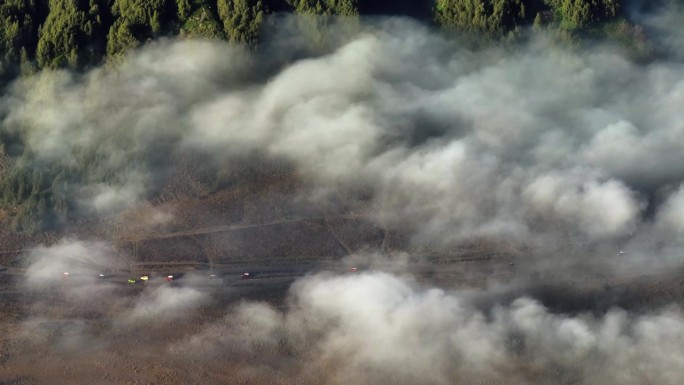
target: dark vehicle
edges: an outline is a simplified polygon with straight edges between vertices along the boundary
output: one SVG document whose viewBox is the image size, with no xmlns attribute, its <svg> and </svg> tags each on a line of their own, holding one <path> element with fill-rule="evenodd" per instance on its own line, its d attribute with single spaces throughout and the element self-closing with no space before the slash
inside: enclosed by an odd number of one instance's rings
<svg viewBox="0 0 684 385">
<path fill-rule="evenodd" d="M 253 276 L 248 272 L 246 272 L 241 274 L 241 280 L 253 279 L 252 278 Z"/>
</svg>

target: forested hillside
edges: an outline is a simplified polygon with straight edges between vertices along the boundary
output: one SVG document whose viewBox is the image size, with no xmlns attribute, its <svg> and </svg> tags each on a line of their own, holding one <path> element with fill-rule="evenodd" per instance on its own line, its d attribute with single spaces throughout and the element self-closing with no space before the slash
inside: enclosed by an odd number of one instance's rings
<svg viewBox="0 0 684 385">
<path fill-rule="evenodd" d="M 259 41 L 260 27 L 269 14 L 284 12 L 314 15 L 340 15 L 350 17 L 362 15 L 405 15 L 448 28 L 494 37 L 505 36 L 523 26 L 531 25 L 542 26 L 572 33 L 595 23 L 619 18 L 621 13 L 620 0 L 442 0 L 430 1 L 408 0 L 391 1 L 385 0 L 4 0 L 0 5 L 0 77 L 5 80 L 20 74 L 30 73 L 36 69 L 64 67 L 77 68 L 99 63 L 108 58 L 112 58 L 151 39 L 163 36 L 196 36 L 225 39 L 240 43 L 254 44 Z"/>
</svg>

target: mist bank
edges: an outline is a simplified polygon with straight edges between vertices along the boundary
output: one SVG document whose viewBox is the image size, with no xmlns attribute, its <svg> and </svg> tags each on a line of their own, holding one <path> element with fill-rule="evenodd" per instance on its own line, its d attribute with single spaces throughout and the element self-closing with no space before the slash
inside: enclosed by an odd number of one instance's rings
<svg viewBox="0 0 684 385">
<path fill-rule="evenodd" d="M 251 336 L 242 347 L 260 355 L 279 348 L 294 354 L 301 366 L 302 376 L 335 383 L 472 383 L 503 382 L 512 384 L 573 382 L 581 384 L 641 383 L 651 381 L 661 384 L 676 383 L 684 368 L 674 358 L 680 354 L 676 341 L 682 334 L 682 312 L 676 307 L 639 315 L 615 309 L 600 316 L 555 314 L 533 299 L 523 297 L 482 310 L 473 305 L 478 293 L 448 292 L 431 288 L 421 288 L 410 281 L 381 273 L 371 273 L 353 277 L 314 277 L 300 281 L 292 290 L 289 310 L 281 314 L 261 304 L 245 304 L 230 316 L 228 324 L 237 323 L 238 327 L 211 328 L 188 341 L 189 352 L 221 353 L 221 349 L 234 350 L 234 340 L 246 335 Z"/>
<path fill-rule="evenodd" d="M 492 47 L 472 50 L 447 36 L 406 19 L 383 19 L 331 40 L 330 53 L 296 60 L 290 55 L 311 42 L 304 39 L 274 39 L 267 48 L 272 58 L 230 45 L 206 41 L 159 41 L 134 52 L 120 66 L 99 68 L 82 75 L 61 71 L 46 71 L 15 83 L 1 101 L 4 153 L 14 161 L 4 172 L 3 200 L 20 207 L 15 218 L 49 216 L 53 223 L 65 223 L 73 215 L 110 216 L 152 198 L 172 178 L 180 160 L 191 159 L 189 165 L 210 175 L 233 175 L 235 170 L 249 168 L 253 157 L 290 166 L 310 187 L 311 204 L 320 204 L 333 195 L 357 191 L 371 197 L 365 209 L 380 222 L 407 230 L 414 244 L 430 247 L 476 238 L 500 238 L 546 245 L 570 239 L 574 242 L 629 242 L 636 258 L 678 260 L 683 163 L 680 145 L 683 64 L 675 60 L 635 63 L 617 47 L 599 44 L 583 50 L 558 45 L 543 32 L 530 32 L 529 42 L 513 49 Z M 284 22 L 282 36 L 295 26 Z"/>
<path fill-rule="evenodd" d="M 68 229 L 73 220 L 111 219 L 140 209 L 152 227 L 175 221 L 170 205 L 157 210 L 151 202 L 172 182 L 191 180 L 179 199 L 205 200 L 227 185 L 239 185 L 247 170 L 284 169 L 305 186 L 289 198 L 309 211 L 284 211 L 286 216 L 344 214 L 353 210 L 407 237 L 405 248 L 388 257 L 380 250 L 359 251 L 348 260 L 371 265 L 369 271 L 348 275 L 315 274 L 295 282 L 281 307 L 250 301 L 223 307 L 224 299 L 241 300 L 230 292 L 219 294 L 193 286 L 147 286 L 134 293 L 95 278 L 102 268 L 125 269 L 132 257 L 105 240 L 68 239 L 25 252 L 26 276 L 18 288 L 27 295 L 16 350 L 7 362 L 13 365 L 35 352 L 59 355 L 62 364 L 92 363 L 113 373 L 132 366 L 138 379 L 160 368 L 186 368 L 177 375 L 197 382 L 196 373 L 211 372 L 202 383 L 223 383 L 217 372 L 256 382 L 361 384 L 384 383 L 641 384 L 678 384 L 684 375 L 682 340 L 684 317 L 677 294 L 681 285 L 653 274 L 653 289 L 627 293 L 648 306 L 629 306 L 629 300 L 616 299 L 615 279 L 628 274 L 619 284 L 627 287 L 657 269 L 675 274 L 682 261 L 684 221 L 683 134 L 684 66 L 675 55 L 646 63 L 633 61 L 620 47 L 601 43 L 581 48 L 559 45 L 543 31 L 532 32 L 521 46 L 472 49 L 446 35 L 405 19 L 383 19 L 334 36 L 320 55 L 310 55 L 310 41 L 283 33 L 259 54 L 224 43 L 191 40 L 154 42 L 130 54 L 122 63 L 81 74 L 48 70 L 16 82 L 0 101 L 2 152 L 2 200 L 11 219 L 49 217 L 52 225 Z M 509 242 L 526 245 L 526 251 L 507 272 L 530 267 L 564 277 L 572 282 L 541 289 L 526 277 L 506 283 L 492 276 L 479 288 L 451 290 L 420 283 L 409 262 L 436 250 L 448 250 L 474 241 L 499 245 Z M 586 270 L 606 278 L 606 284 L 578 293 Z M 653 37 L 664 48 L 681 43 L 676 32 Z M 64 382 L 83 382 L 91 377 L 64 376 Z"/>
<path fill-rule="evenodd" d="M 34 294 L 26 305 L 27 313 L 6 362 L 9 367 L 23 363 L 26 347 L 37 346 L 41 354 L 59 356 L 60 374 L 52 381 L 86 381 L 97 376 L 131 376 L 140 379 L 175 368 L 173 382 L 200 379 L 205 383 L 224 383 L 225 375 L 258 383 L 303 384 L 444 384 L 461 383 L 554 384 L 565 381 L 580 384 L 677 384 L 684 372 L 680 340 L 684 331 L 684 312 L 675 304 L 638 311 L 614 307 L 597 313 L 585 311 L 565 312 L 552 310 L 531 295 L 515 295 L 516 288 L 501 286 L 482 289 L 447 290 L 418 283 L 410 273 L 371 271 L 341 275 L 320 273 L 297 280 L 280 306 L 234 298 L 232 305 L 217 306 L 213 301 L 232 294 L 225 292 L 215 295 L 205 289 L 148 285 L 132 296 L 117 287 L 94 281 L 61 281 L 59 270 L 63 263 L 95 263 L 99 258 L 77 252 L 81 247 L 100 251 L 91 254 L 107 256 L 106 247 L 85 242 L 73 241 L 34 250 L 23 288 Z M 38 379 L 56 363 L 48 359 L 33 364 L 31 379 Z M 597 301 L 607 293 L 597 290 L 593 299 Z M 89 370 L 80 370 L 89 362 L 99 363 Z"/>
</svg>

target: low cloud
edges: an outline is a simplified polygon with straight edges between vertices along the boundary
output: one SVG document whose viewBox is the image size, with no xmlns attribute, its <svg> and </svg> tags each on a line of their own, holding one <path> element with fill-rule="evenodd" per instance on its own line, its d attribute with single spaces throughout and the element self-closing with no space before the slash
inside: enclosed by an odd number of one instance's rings
<svg viewBox="0 0 684 385">
<path fill-rule="evenodd" d="M 172 351 L 184 346 L 191 355 L 208 354 L 233 360 L 251 357 L 246 366 L 268 365 L 272 356 L 288 352 L 296 369 L 295 379 L 304 380 L 316 373 L 319 383 L 360 384 L 394 381 L 401 383 L 445 384 L 454 382 L 504 381 L 511 384 L 571 382 L 581 384 L 638 384 L 648 381 L 664 384 L 676 384 L 684 372 L 684 364 L 677 359 L 684 352 L 677 342 L 684 334 L 684 313 L 677 307 L 655 310 L 649 314 L 633 315 L 617 308 L 599 316 L 584 314 L 572 315 L 553 313 L 531 297 L 521 297 L 484 309 L 477 307 L 472 292 L 448 292 L 440 289 L 420 287 L 414 282 L 383 273 L 365 273 L 346 277 L 315 276 L 300 281 L 293 287 L 288 310 L 281 312 L 262 304 L 242 304 L 219 325 L 213 325 L 175 347 Z"/>
<path fill-rule="evenodd" d="M 204 304 L 206 300 L 206 296 L 195 288 L 176 288 L 164 286 L 146 289 L 135 302 L 134 307 L 125 316 L 125 321 L 135 322 L 139 321 L 146 322 L 159 322 L 168 320 L 184 318 L 192 314 L 193 310 Z"/>
<path fill-rule="evenodd" d="M 559 46 L 541 34 L 534 34 L 513 53 L 496 47 L 473 52 L 437 33 L 408 21 L 370 22 L 328 54 L 306 58 L 274 70 L 273 62 L 259 63 L 259 56 L 219 43 L 189 41 L 156 43 L 132 54 L 118 69 L 98 69 L 80 77 L 61 72 L 45 73 L 17 84 L 5 101 L 10 108 L 2 129 L 23 133 L 25 143 L 39 159 L 74 168 L 96 150 L 101 156 L 93 173 L 112 176 L 103 181 L 76 181 L 83 207 L 107 216 L 139 204 L 168 183 L 174 164 L 168 160 L 195 151 L 213 163 L 240 170 L 240 158 L 256 153 L 275 162 L 287 163 L 316 191 L 334 192 L 357 186 L 371 193 L 370 215 L 411 230 L 416 246 L 458 242 L 474 237 L 510 237 L 534 243 L 534 237 L 550 237 L 554 231 L 592 241 L 619 239 L 651 226 L 650 212 L 662 211 L 672 185 L 680 185 L 684 171 L 679 153 L 682 123 L 679 111 L 684 66 L 673 60 L 638 64 L 618 52 L 599 47 L 576 52 Z"/>
<path fill-rule="evenodd" d="M 83 284 L 88 286 L 98 282 L 99 274 L 126 266 L 115 255 L 111 246 L 105 242 L 97 241 L 85 241 L 66 238 L 51 246 L 39 246 L 28 251 L 25 258 L 27 264 L 25 282 L 29 287 L 36 288 L 48 287 L 60 282 L 75 281 L 79 284 L 74 287 L 79 287 Z"/>
<path fill-rule="evenodd" d="M 600 46 L 578 49 L 564 48 L 542 33 L 533 33 L 514 50 L 492 47 L 473 51 L 439 33 L 406 20 L 370 21 L 327 53 L 291 61 L 278 57 L 260 62 L 264 53 L 252 53 L 218 42 L 167 41 L 151 44 L 131 54 L 119 68 L 100 68 L 79 76 L 66 72 L 45 72 L 17 82 L 2 100 L 2 133 L 20 136 L 37 170 L 48 165 L 75 171 L 69 182 L 81 208 L 104 216 L 129 215 L 171 182 L 180 158 L 189 160 L 191 170 L 215 167 L 245 170 L 255 166 L 243 160 L 252 156 L 287 166 L 314 193 L 311 202 L 332 201 L 337 192 L 361 191 L 359 212 L 406 237 L 392 274 L 375 271 L 344 276 L 316 275 L 294 283 L 284 310 L 261 303 L 243 303 L 221 318 L 196 326 L 201 332 L 178 335 L 161 354 L 236 360 L 248 368 L 267 368 L 285 381 L 344 384 L 409 383 L 433 384 L 474 383 L 678 384 L 684 376 L 683 356 L 684 314 L 677 304 L 640 312 L 616 308 L 590 313 L 565 313 L 545 307 L 540 299 L 498 282 L 481 290 L 452 291 L 420 285 L 404 271 L 415 251 L 451 250 L 469 242 L 515 242 L 529 247 L 519 256 L 537 268 L 575 279 L 574 262 L 597 262 L 600 277 L 681 266 L 684 199 L 684 117 L 684 66 L 675 55 L 664 55 L 648 63 L 636 63 L 618 50 Z M 113 285 L 97 285 L 95 273 L 117 260 L 106 243 L 66 239 L 55 245 L 38 247 L 27 253 L 26 288 L 113 319 L 106 332 L 149 329 L 177 320 L 188 321 L 211 301 L 211 295 L 196 287 L 146 286 L 133 294 L 119 295 Z M 170 213 L 154 206 L 140 223 L 140 231 L 168 224 Z M 651 38 L 668 52 L 683 42 L 677 33 Z M 26 331 L 41 330 L 45 317 L 36 301 Z M 369 250 L 374 257 L 351 255 L 348 264 L 366 260 L 381 267 L 385 250 Z M 96 339 L 85 322 L 64 330 Z M 83 309 L 66 309 L 82 320 Z M 678 7 L 670 18 L 682 18 Z"/>
</svg>

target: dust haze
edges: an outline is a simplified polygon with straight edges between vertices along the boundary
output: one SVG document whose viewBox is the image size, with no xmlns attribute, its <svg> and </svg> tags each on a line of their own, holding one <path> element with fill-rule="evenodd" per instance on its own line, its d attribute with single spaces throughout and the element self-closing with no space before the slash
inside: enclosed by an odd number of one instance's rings
<svg viewBox="0 0 684 385">
<path fill-rule="evenodd" d="M 368 267 L 356 273 L 312 272 L 296 280 L 279 302 L 242 298 L 238 289 L 219 290 L 205 285 L 150 285 L 138 292 L 97 279 L 99 271 L 125 269 L 132 255 L 121 255 L 113 240 L 66 238 L 52 245 L 39 245 L 24 254 L 26 274 L 16 288 L 27 293 L 23 317 L 7 330 L 16 335 L 0 367 L 0 379 L 29 380 L 32 357 L 60 356 L 35 365 L 42 372 L 31 383 L 137 383 L 462 384 L 678 384 L 684 376 L 684 317 L 680 299 L 684 222 L 684 66 L 677 49 L 684 41 L 677 26 L 683 11 L 673 7 L 642 20 L 647 27 L 658 17 L 667 17 L 649 37 L 660 54 L 649 63 L 635 61 L 623 47 L 600 43 L 575 48 L 560 44 L 548 32 L 530 31 L 521 46 L 472 49 L 451 37 L 405 19 L 370 20 L 334 40 L 324 53 L 293 58 L 292 51 L 306 52 L 306 40 L 277 38 L 292 32 L 290 22 L 275 26 L 274 37 L 255 53 L 218 42 L 183 40 L 151 42 L 117 66 L 106 65 L 81 75 L 63 71 L 43 72 L 15 83 L 0 101 L 3 134 L 22 138 L 21 150 L 31 152 L 32 167 L 59 166 L 78 170 L 89 164 L 95 177 L 69 180 L 68 190 L 81 217 L 105 221 L 135 211 L 147 213 L 144 226 L 162 231 L 173 222 L 175 214 L 152 205 L 166 186 L 175 182 L 179 166 L 237 176 L 255 166 L 254 160 L 292 171 L 303 187 L 287 199 L 311 211 L 360 216 L 401 235 L 401 246 L 350 250 L 343 263 Z M 523 252 L 493 269 L 473 268 L 463 280 L 481 279 L 480 285 L 434 282 L 412 266 L 431 256 L 474 242 L 519 246 Z M 189 184 L 186 195 L 197 200 L 203 188 Z M 436 265 L 429 268 L 431 275 L 449 267 Z M 129 369 L 113 374 L 115 365 Z"/>
</svg>

